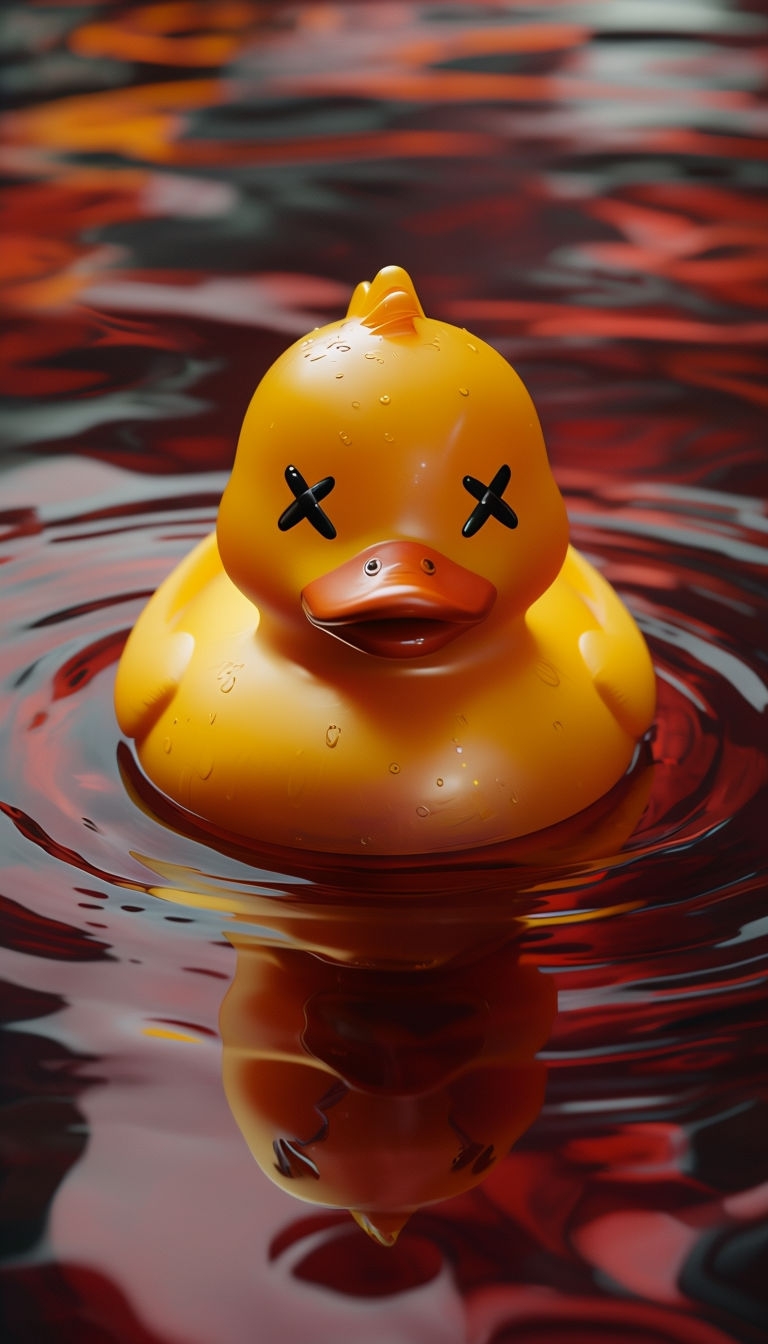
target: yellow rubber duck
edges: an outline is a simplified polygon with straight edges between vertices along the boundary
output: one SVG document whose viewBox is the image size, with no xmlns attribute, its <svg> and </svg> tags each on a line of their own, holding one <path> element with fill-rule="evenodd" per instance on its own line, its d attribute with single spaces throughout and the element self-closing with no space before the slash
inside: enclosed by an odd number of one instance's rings
<svg viewBox="0 0 768 1344">
<path fill-rule="evenodd" d="M 401 855 L 448 852 L 507 841 L 553 825 L 594 803 L 625 774 L 655 712 L 655 679 L 645 641 L 618 596 L 570 544 L 564 503 L 550 470 L 538 417 L 520 378 L 496 351 L 465 331 L 426 317 L 406 271 L 392 265 L 356 288 L 345 319 L 314 331 L 288 349 L 264 375 L 247 411 L 215 530 L 178 566 L 151 599 L 128 639 L 116 676 L 116 714 L 149 779 L 175 802 L 225 833 L 281 846 L 355 855 Z"/>
</svg>

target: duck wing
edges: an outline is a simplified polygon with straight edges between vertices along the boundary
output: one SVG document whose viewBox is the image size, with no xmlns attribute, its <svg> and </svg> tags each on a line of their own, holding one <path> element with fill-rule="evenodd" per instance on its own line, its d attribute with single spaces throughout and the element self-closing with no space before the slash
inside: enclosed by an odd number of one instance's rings
<svg viewBox="0 0 768 1344">
<path fill-rule="evenodd" d="M 651 726 L 655 710 L 655 677 L 647 646 L 633 618 L 607 582 L 587 560 L 571 546 L 561 575 L 575 589 L 594 619 L 597 627 L 584 630 L 579 639 L 579 651 L 599 694 L 621 727 L 637 741 Z"/>
<path fill-rule="evenodd" d="M 200 591 L 222 568 L 215 537 L 212 533 L 192 551 L 160 586 L 148 603 L 130 634 L 118 667 L 114 695 L 118 723 L 125 736 L 137 738 L 145 735 L 175 695 L 194 651 L 194 636 L 184 628 L 184 613 Z"/>
</svg>

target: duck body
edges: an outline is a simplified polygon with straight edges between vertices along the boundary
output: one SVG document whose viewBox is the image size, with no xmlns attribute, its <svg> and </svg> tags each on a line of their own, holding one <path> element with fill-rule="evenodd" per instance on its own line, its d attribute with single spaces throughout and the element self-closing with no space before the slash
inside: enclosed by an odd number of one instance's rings
<svg viewBox="0 0 768 1344">
<path fill-rule="evenodd" d="M 625 773 L 654 713 L 654 675 L 644 640 L 619 598 L 589 563 L 568 545 L 565 507 L 551 475 L 535 410 L 521 382 L 500 355 L 463 331 L 426 319 L 405 272 L 391 266 L 356 292 L 345 321 L 314 333 L 287 351 L 262 380 L 246 416 L 232 476 L 222 501 L 217 528 L 160 586 L 129 636 L 116 681 L 116 715 L 153 784 L 195 815 L 239 837 L 313 851 L 387 855 L 449 852 L 516 839 L 570 817 L 603 796 Z"/>
</svg>

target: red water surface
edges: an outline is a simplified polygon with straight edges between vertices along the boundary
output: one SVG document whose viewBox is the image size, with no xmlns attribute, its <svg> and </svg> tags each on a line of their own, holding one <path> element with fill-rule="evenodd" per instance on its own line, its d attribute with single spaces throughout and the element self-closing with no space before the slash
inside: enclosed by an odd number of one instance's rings
<svg viewBox="0 0 768 1344">
<path fill-rule="evenodd" d="M 765 1338 L 768 1223 L 765 1062 L 766 450 L 768 219 L 764 187 L 767 21 L 760 3 L 401 3 L 179 3 L 5 6 L 0 372 L 5 403 L 0 508 L 4 638 L 0 647 L 1 995 L 0 1321 L 9 1340 L 40 1344 L 330 1344 L 345 1336 L 371 1344 L 756 1343 Z M 486 337 L 514 363 L 533 392 L 578 543 L 620 590 L 648 635 L 659 677 L 659 721 L 625 795 L 543 856 L 484 854 L 394 873 L 240 851 L 202 833 L 148 792 L 112 720 L 111 680 L 127 631 L 155 585 L 211 524 L 252 387 L 287 342 L 342 312 L 354 284 L 393 261 L 412 271 L 426 310 Z M 367 1179 L 373 1162 L 413 1189 L 435 1165 L 441 1184 L 388 1249 L 366 1237 L 332 1193 Z M 239 1091 L 225 1068 L 245 1039 L 256 1063 Z M 273 1164 L 259 1152 L 259 1125 L 276 1144 Z"/>
</svg>

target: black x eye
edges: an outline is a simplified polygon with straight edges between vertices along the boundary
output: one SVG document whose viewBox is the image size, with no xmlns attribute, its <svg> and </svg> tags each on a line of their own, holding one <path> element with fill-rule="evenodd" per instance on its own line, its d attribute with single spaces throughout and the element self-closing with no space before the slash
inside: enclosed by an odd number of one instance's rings
<svg viewBox="0 0 768 1344">
<path fill-rule="evenodd" d="M 335 485 L 335 479 L 331 476 L 326 477 L 310 487 L 296 467 L 290 464 L 285 470 L 285 479 L 295 499 L 284 511 L 278 520 L 278 528 L 282 531 L 289 530 L 305 518 L 320 534 L 328 539 L 336 538 L 336 529 L 320 505 L 320 501 L 332 491 Z"/>
<path fill-rule="evenodd" d="M 511 469 L 505 464 L 499 468 L 488 487 L 471 475 L 463 476 L 463 486 L 478 502 L 465 523 L 461 533 L 465 537 L 471 537 L 482 527 L 489 517 L 493 517 L 507 527 L 514 530 L 518 524 L 518 517 L 512 509 L 501 497 L 511 478 Z"/>
</svg>

